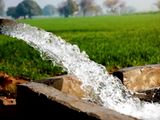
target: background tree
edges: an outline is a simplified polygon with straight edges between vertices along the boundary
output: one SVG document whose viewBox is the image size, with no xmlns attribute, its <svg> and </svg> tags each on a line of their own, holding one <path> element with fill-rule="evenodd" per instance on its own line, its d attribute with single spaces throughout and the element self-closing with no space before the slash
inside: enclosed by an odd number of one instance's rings
<svg viewBox="0 0 160 120">
<path fill-rule="evenodd" d="M 59 7 L 58 6 L 58 11 L 61 17 L 62 16 L 68 17 L 69 15 L 69 11 L 66 0 L 64 3 L 63 1 Z"/>
<path fill-rule="evenodd" d="M 160 10 L 160 0 L 157 0 L 156 5 L 159 10 Z"/>
<path fill-rule="evenodd" d="M 16 12 L 16 7 L 9 7 L 7 11 L 7 16 L 10 16 L 16 19 L 18 16 Z"/>
<path fill-rule="evenodd" d="M 101 15 L 102 13 L 102 9 L 98 4 L 97 6 L 96 4 L 92 6 L 92 11 L 94 14 L 94 15 L 98 16 L 96 15 Z"/>
<path fill-rule="evenodd" d="M 104 3 L 104 4 L 108 9 L 108 11 L 114 13 L 116 10 L 116 8 L 118 4 L 120 1 L 121 0 L 105 0 Z"/>
<path fill-rule="evenodd" d="M 108 12 L 113 13 L 117 13 L 121 14 L 121 10 L 122 12 L 123 10 L 126 6 L 125 2 L 122 0 L 105 0 L 104 3 L 105 7 L 106 6 L 108 10 Z"/>
<path fill-rule="evenodd" d="M 3 0 L 0 0 L 0 16 L 4 16 L 5 12 L 5 4 Z"/>
<path fill-rule="evenodd" d="M 69 14 L 72 15 L 77 11 L 78 11 L 78 4 L 74 1 L 76 0 L 67 0 L 67 2 L 69 9 Z"/>
<path fill-rule="evenodd" d="M 76 0 L 68 0 L 66 1 L 61 3 L 61 6 L 59 6 L 58 10 L 60 14 L 60 15 L 64 15 L 66 17 L 70 16 L 68 15 L 73 15 L 77 10 L 78 12 L 78 6 L 76 2 L 74 1 Z"/>
<path fill-rule="evenodd" d="M 94 8 L 92 7 L 96 5 L 95 4 L 94 0 L 81 0 L 80 3 L 80 7 L 83 14 L 83 16 L 85 16 L 87 12 L 92 10 Z"/>
<path fill-rule="evenodd" d="M 18 5 L 16 9 L 16 12 L 18 16 L 23 16 L 25 19 L 27 15 L 28 16 L 30 17 L 28 18 L 32 18 L 32 16 L 39 15 L 43 14 L 42 13 L 42 11 L 40 7 L 35 1 L 31 0 L 25 0 L 20 3 Z"/>
<path fill-rule="evenodd" d="M 120 1 L 117 7 L 117 11 L 119 15 L 123 13 L 124 13 L 124 11 L 126 7 L 126 3 L 124 1 Z"/>
<path fill-rule="evenodd" d="M 52 5 L 46 5 L 43 9 L 43 15 L 50 16 L 55 14 L 56 10 L 56 8 Z"/>
</svg>

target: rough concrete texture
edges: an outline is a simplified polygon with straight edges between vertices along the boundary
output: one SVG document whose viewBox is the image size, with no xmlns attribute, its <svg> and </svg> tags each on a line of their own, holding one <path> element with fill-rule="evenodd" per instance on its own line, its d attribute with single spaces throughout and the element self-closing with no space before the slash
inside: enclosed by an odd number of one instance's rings
<svg viewBox="0 0 160 120">
<path fill-rule="evenodd" d="M 41 83 L 30 82 L 24 84 L 18 85 L 17 102 L 17 107 L 18 113 L 26 118 L 38 117 L 62 119 L 66 119 L 73 120 L 71 119 L 78 120 L 136 120 L 136 119 L 119 113 L 105 108 L 92 103 L 87 102 L 80 99 L 76 97 L 62 92 L 56 89 L 55 88 Z"/>
<path fill-rule="evenodd" d="M 121 69 L 113 73 L 113 75 L 114 75 L 121 79 L 123 83 L 127 88 L 135 93 L 135 95 L 139 97 L 140 99 L 148 101 L 160 102 L 160 94 L 159 96 L 160 90 L 160 64 L 155 64 L 157 65 L 149 65 L 136 67 L 132 67 Z"/>
<path fill-rule="evenodd" d="M 72 75 L 62 75 L 64 76 L 60 76 L 48 78 L 40 80 L 38 80 L 39 83 L 43 83 L 53 87 L 67 94 L 69 94 L 75 96 L 79 98 L 84 98 L 82 97 L 86 96 L 86 93 L 82 90 L 81 85 L 82 84 L 81 81 L 77 80 L 79 79 Z"/>
</svg>

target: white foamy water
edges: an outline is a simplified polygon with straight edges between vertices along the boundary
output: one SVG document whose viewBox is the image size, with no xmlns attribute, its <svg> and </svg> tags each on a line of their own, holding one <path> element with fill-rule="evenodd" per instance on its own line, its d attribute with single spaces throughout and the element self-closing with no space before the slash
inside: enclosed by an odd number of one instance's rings
<svg viewBox="0 0 160 120">
<path fill-rule="evenodd" d="M 13 37 L 15 37 L 24 41 L 28 44 L 33 47 L 40 52 L 43 58 L 48 59 L 54 61 L 59 65 L 63 67 L 68 73 L 76 76 L 83 83 L 82 86 L 85 91 L 88 92 L 89 96 L 86 99 L 97 103 L 102 105 L 107 108 L 109 108 L 121 113 L 135 117 L 140 119 L 149 120 L 160 120 L 160 104 L 156 103 L 152 103 L 142 102 L 137 98 L 133 98 L 131 93 L 124 87 L 119 79 L 110 75 L 109 75 L 104 66 L 100 65 L 89 59 L 89 58 L 85 52 L 81 52 L 77 46 L 76 45 L 72 45 L 66 42 L 62 39 L 49 32 L 44 31 L 26 24 L 18 23 L 20 24 L 11 25 L 7 26 L 0 26 L 1 33 Z"/>
</svg>

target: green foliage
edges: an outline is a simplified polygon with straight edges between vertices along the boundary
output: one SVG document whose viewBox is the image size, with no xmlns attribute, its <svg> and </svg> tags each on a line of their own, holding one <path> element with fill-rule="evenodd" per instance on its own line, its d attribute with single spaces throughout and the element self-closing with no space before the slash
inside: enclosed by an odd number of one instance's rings
<svg viewBox="0 0 160 120">
<path fill-rule="evenodd" d="M 18 16 L 16 12 L 16 7 L 8 7 L 7 14 L 7 15 L 12 17 L 16 19 Z"/>
<path fill-rule="evenodd" d="M 23 1 L 19 4 L 18 5 L 16 8 L 16 12 L 18 16 L 22 16 L 26 17 L 28 14 L 29 18 L 30 18 L 35 15 L 41 15 L 42 13 L 42 11 L 40 7 L 35 1 L 31 0 L 25 0 Z"/>
</svg>

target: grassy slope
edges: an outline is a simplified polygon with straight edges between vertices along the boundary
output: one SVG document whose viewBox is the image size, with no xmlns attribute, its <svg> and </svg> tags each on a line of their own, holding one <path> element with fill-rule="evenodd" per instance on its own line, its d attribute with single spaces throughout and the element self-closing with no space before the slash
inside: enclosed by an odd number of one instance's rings
<svg viewBox="0 0 160 120">
<path fill-rule="evenodd" d="M 28 79 L 33 79 L 33 80 L 51 76 L 58 75 L 62 70 L 63 69 L 53 66 L 53 65 L 51 61 L 43 61 L 40 56 L 39 53 L 22 41 L 17 40 L 15 39 L 0 35 L 0 71 L 3 71 L 9 74 L 14 76 L 21 77 Z"/>
<path fill-rule="evenodd" d="M 52 32 L 66 40 L 70 42 L 79 46 L 81 50 L 85 50 L 91 59 L 106 66 L 108 70 L 112 69 L 114 67 L 123 67 L 140 65 L 158 63 L 160 62 L 160 53 L 159 49 L 160 41 L 160 14 L 154 14 L 156 15 L 149 14 L 144 15 L 120 16 L 106 16 L 100 17 L 70 18 L 64 19 L 66 18 L 42 19 L 24 20 L 19 22 L 24 22 L 44 29 L 48 31 Z M 13 75 L 18 76 L 28 77 L 34 79 L 38 79 L 47 76 L 52 76 L 61 72 L 60 68 L 53 67 L 51 62 L 47 62 L 42 60 L 38 52 L 21 41 L 7 37 L 3 36 L 0 36 L 0 71 L 4 71 Z"/>
</svg>

